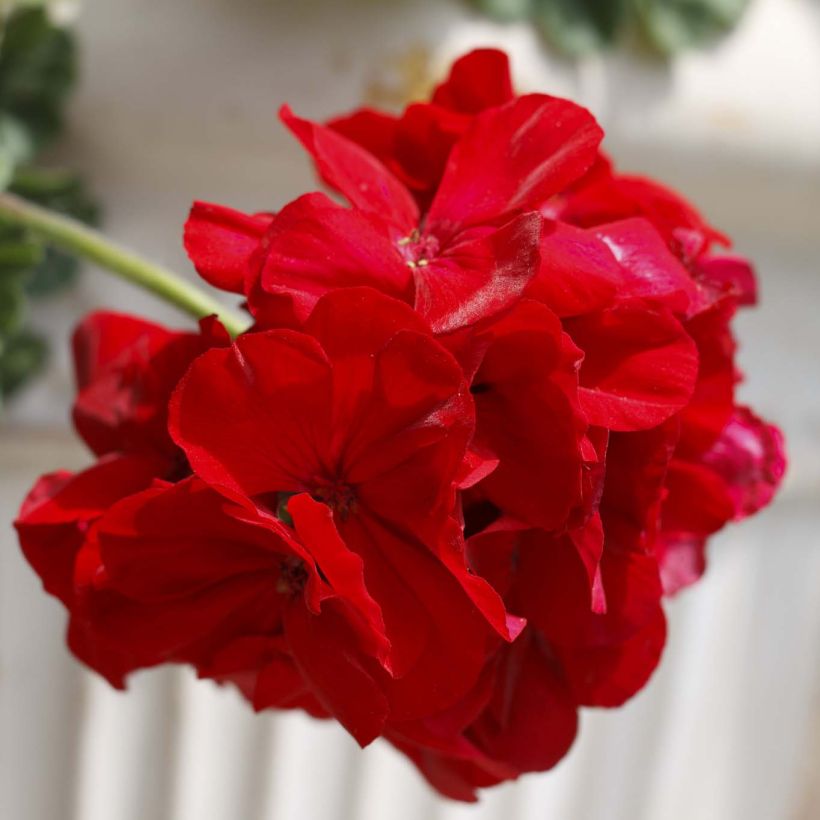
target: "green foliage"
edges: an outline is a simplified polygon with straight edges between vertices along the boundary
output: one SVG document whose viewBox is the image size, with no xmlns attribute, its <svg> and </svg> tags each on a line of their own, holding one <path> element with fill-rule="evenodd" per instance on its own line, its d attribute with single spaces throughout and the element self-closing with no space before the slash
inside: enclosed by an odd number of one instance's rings
<svg viewBox="0 0 820 820">
<path fill-rule="evenodd" d="M 557 48 L 570 55 L 579 55 L 605 47 L 614 41 L 626 17 L 627 0 L 545 0 L 536 0 L 533 17 L 551 43 Z"/>
<path fill-rule="evenodd" d="M 683 49 L 706 45 L 732 28 L 738 22 L 750 0 L 473 0 L 479 8 L 499 20 L 533 19 L 551 44 L 567 56 L 577 56 L 613 45 L 628 32 L 635 32 L 655 51 L 663 55 L 669 55 Z"/>
<path fill-rule="evenodd" d="M 52 24 L 44 8 L 22 8 L 12 13 L 6 21 L 0 53 L 0 111 L 22 123 L 38 149 L 56 136 L 61 127 L 63 105 L 74 84 L 76 76 L 76 58 L 74 42 L 69 32 Z"/>
<path fill-rule="evenodd" d="M 52 24 L 44 8 L 19 6 L 5 18 L 0 39 L 0 187 L 41 205 L 91 223 L 97 222 L 98 208 L 77 175 L 63 170 L 45 169 L 36 165 L 38 152 L 58 135 L 62 125 L 64 105 L 77 75 L 75 47 L 69 32 Z M 68 286 L 77 275 L 78 261 L 59 250 L 42 243 L 23 229 L 0 223 L 0 401 L 8 397 L 42 366 L 47 354 L 45 342 L 27 327 L 30 300 L 43 298 Z"/>
<path fill-rule="evenodd" d="M 652 46 L 664 54 L 671 54 L 680 50 L 707 44 L 728 31 L 736 24 L 747 7 L 749 0 L 634 0 L 636 13 L 641 30 Z"/>
</svg>

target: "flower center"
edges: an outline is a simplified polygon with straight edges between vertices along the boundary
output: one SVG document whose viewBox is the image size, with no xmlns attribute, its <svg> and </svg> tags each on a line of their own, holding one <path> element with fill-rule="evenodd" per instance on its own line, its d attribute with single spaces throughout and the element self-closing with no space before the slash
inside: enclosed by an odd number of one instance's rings
<svg viewBox="0 0 820 820">
<path fill-rule="evenodd" d="M 397 246 L 406 264 L 412 268 L 427 266 L 439 253 L 440 247 L 438 240 L 433 236 L 428 234 L 422 235 L 417 228 L 409 235 L 399 240 Z"/>
<path fill-rule="evenodd" d="M 276 591 L 281 594 L 286 594 L 295 595 L 301 592 L 304 588 L 308 579 L 308 573 L 303 561 L 295 557 L 288 557 L 283 559 L 280 565 L 280 573 L 276 583 Z"/>
<path fill-rule="evenodd" d="M 355 492 L 351 486 L 340 480 L 322 480 L 317 481 L 312 493 L 313 497 L 329 506 L 342 521 L 346 521 L 350 513 L 355 511 L 357 502 Z"/>
</svg>

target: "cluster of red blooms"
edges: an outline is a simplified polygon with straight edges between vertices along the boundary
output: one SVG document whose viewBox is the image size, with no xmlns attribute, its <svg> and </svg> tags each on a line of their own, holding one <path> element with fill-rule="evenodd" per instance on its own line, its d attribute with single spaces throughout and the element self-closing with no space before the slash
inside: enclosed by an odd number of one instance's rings
<svg viewBox="0 0 820 820">
<path fill-rule="evenodd" d="M 713 251 L 726 241 L 677 195 L 651 181 L 616 174 L 599 149 L 602 132 L 589 112 L 571 102 L 538 94 L 514 96 L 504 54 L 479 50 L 461 59 L 428 103 L 412 105 L 399 117 L 365 109 L 322 126 L 282 110 L 282 119 L 311 156 L 324 182 L 348 201 L 344 206 L 319 193 L 306 194 L 274 214 L 246 215 L 217 205 L 195 204 L 184 234 L 189 256 L 207 282 L 245 297 L 254 325 L 232 342 L 216 319 L 203 320 L 199 332 L 175 332 L 127 315 L 97 312 L 82 323 L 73 340 L 79 386 L 73 423 L 99 460 L 81 473 L 56 472 L 40 479 L 24 503 L 16 526 L 28 561 L 70 612 L 69 645 L 79 658 L 119 688 L 132 670 L 168 663 L 191 664 L 201 677 L 234 684 L 256 709 L 293 708 L 336 719 L 363 745 L 382 735 L 408 756 L 439 791 L 456 799 L 474 800 L 476 789 L 554 766 L 574 741 L 579 706 L 618 706 L 643 686 L 660 659 L 666 632 L 662 598 L 701 576 L 707 536 L 769 502 L 785 469 L 780 433 L 733 400 L 738 377 L 730 324 L 737 308 L 755 302 L 754 276 L 747 261 Z"/>
</svg>

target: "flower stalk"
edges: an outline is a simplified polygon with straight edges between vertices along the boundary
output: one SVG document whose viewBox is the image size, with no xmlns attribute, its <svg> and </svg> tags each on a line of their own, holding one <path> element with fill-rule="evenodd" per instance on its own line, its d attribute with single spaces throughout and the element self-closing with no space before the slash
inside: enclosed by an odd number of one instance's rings
<svg viewBox="0 0 820 820">
<path fill-rule="evenodd" d="M 0 220 L 25 228 L 64 250 L 74 254 L 152 293 L 197 319 L 215 314 L 233 337 L 246 329 L 247 323 L 242 317 L 227 309 L 211 296 L 167 269 L 146 260 L 108 239 L 99 232 L 73 219 L 41 207 L 8 192 L 1 192 L 0 197 Z"/>
</svg>

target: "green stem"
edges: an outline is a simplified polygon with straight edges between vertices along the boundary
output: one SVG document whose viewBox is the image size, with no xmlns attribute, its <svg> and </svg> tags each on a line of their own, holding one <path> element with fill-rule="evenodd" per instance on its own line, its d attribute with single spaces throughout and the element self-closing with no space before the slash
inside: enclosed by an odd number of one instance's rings
<svg viewBox="0 0 820 820">
<path fill-rule="evenodd" d="M 207 293 L 186 282 L 170 271 L 143 259 L 109 240 L 100 233 L 75 220 L 48 210 L 8 192 L 1 192 L 0 197 L 0 219 L 28 229 L 57 246 L 90 261 L 115 274 L 159 296 L 197 319 L 216 314 L 233 337 L 247 328 L 248 322 L 227 310 Z"/>
</svg>

